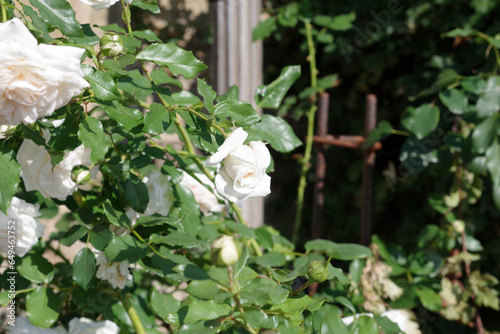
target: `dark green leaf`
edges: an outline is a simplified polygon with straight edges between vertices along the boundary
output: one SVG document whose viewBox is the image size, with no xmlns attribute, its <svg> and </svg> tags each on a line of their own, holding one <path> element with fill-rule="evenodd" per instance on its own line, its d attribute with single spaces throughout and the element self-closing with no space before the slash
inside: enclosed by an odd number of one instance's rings
<svg viewBox="0 0 500 334">
<path fill-rule="evenodd" d="M 136 175 L 129 174 L 130 177 L 124 182 L 125 198 L 132 208 L 136 211 L 140 213 L 144 213 L 148 205 L 149 201 L 149 197 L 148 190 L 146 184 L 139 179 Z"/>
<path fill-rule="evenodd" d="M 468 100 L 464 93 L 459 90 L 455 89 L 450 89 L 452 90 L 447 90 L 439 93 L 439 97 L 442 103 L 453 113 L 459 115 L 464 113 L 468 106 Z"/>
<path fill-rule="evenodd" d="M 423 104 L 414 110 L 410 110 L 409 113 L 402 121 L 403 126 L 415 135 L 418 139 L 422 139 L 431 133 L 437 126 L 439 122 L 439 110 L 437 106 L 428 104 Z"/>
<path fill-rule="evenodd" d="M 491 116 L 497 113 L 500 109 L 500 87 L 495 87 L 495 89 L 489 90 L 481 95 L 478 100 L 476 105 L 477 111 L 477 115 L 482 118 Z"/>
<path fill-rule="evenodd" d="M 295 81 L 299 78 L 301 73 L 301 69 L 299 65 L 289 66 L 283 68 L 278 78 L 269 84 L 264 86 L 260 86 L 256 91 L 255 95 L 255 99 L 259 108 L 269 108 L 278 109 L 284 97 L 288 91 Z"/>
<path fill-rule="evenodd" d="M 51 263 L 40 254 L 29 254 L 21 258 L 20 258 L 16 264 L 16 268 L 20 275 L 32 282 L 37 283 L 45 283 L 47 284 L 51 282 L 55 274 L 54 267 Z"/>
<path fill-rule="evenodd" d="M 167 109 L 162 105 L 157 103 L 153 103 L 150 110 L 145 114 L 144 121 L 144 127 L 143 131 L 150 134 L 157 134 L 164 133 L 169 127 L 171 122 L 170 115 Z"/>
<path fill-rule="evenodd" d="M 82 237 L 88 232 L 87 228 L 81 225 L 77 224 L 78 225 L 73 225 L 69 230 L 65 232 L 60 241 L 63 245 L 68 246 L 68 247 L 72 245 L 78 240 Z"/>
<path fill-rule="evenodd" d="M 425 286 L 420 286 L 416 288 L 416 293 L 421 302 L 424 307 L 432 311 L 437 312 L 442 309 L 442 303 L 441 298 L 437 292 L 436 292 L 430 288 Z"/>
<path fill-rule="evenodd" d="M 263 255 L 255 259 L 255 261 L 258 265 L 266 267 L 278 267 L 284 265 L 287 261 L 285 256 L 281 253 L 270 252 Z"/>
<path fill-rule="evenodd" d="M 47 23 L 60 29 L 63 34 L 67 36 L 83 36 L 82 28 L 75 18 L 75 13 L 70 4 L 67 0 L 28 0 L 38 11 L 43 20 Z"/>
<path fill-rule="evenodd" d="M 85 290 L 87 290 L 95 274 L 96 258 L 94 254 L 89 248 L 85 247 L 79 251 L 76 255 L 74 259 L 73 266 L 73 279 L 77 285 L 81 286 Z"/>
<path fill-rule="evenodd" d="M 85 75 L 84 78 L 89 82 L 90 86 L 96 97 L 104 101 L 111 101 L 123 98 L 122 97 L 114 80 L 111 75 L 106 72 L 96 70 L 88 65 L 82 65 L 82 69 Z"/>
<path fill-rule="evenodd" d="M 170 294 L 162 294 L 154 290 L 152 291 L 150 301 L 153 311 L 160 316 L 163 320 L 172 325 L 176 327 L 180 327 L 179 317 L 177 312 L 180 308 L 181 302 L 177 300 Z"/>
<path fill-rule="evenodd" d="M 363 148 L 370 148 L 375 143 L 381 141 L 387 137 L 392 133 L 393 129 L 392 125 L 388 122 L 386 121 L 382 121 L 378 123 L 377 128 L 371 131 L 368 136 L 366 140 L 363 144 Z"/>
<path fill-rule="evenodd" d="M 157 1 L 147 1 L 139 0 L 135 0 L 130 4 L 133 6 L 135 6 L 144 10 L 147 10 L 153 13 L 154 14 L 160 14 L 160 9 L 157 3 Z"/>
<path fill-rule="evenodd" d="M 78 137 L 82 142 L 85 147 L 91 149 L 90 159 L 91 159 L 92 164 L 104 158 L 109 148 L 109 143 L 104 132 L 102 124 L 99 120 L 93 117 L 87 116 L 82 121 L 79 126 Z"/>
<path fill-rule="evenodd" d="M 127 130 L 131 131 L 130 130 L 142 124 L 143 118 L 143 114 L 136 108 L 131 108 L 125 107 L 118 103 L 113 103 L 113 106 L 105 107 L 106 112 L 110 118 L 116 121 L 116 122 Z"/>
<path fill-rule="evenodd" d="M 205 80 L 201 79 L 197 78 L 198 86 L 198 90 L 199 94 L 203 97 L 203 102 L 206 109 L 212 114 L 214 114 L 215 110 L 214 101 L 217 95 L 213 90 L 211 86 L 207 84 Z"/>
<path fill-rule="evenodd" d="M 267 142 L 276 150 L 280 152 L 290 152 L 302 144 L 293 131 L 292 127 L 285 121 L 282 118 L 266 114 L 261 116 L 261 121 L 251 126 L 246 132 L 249 134 L 248 141 L 259 140 Z"/>
<path fill-rule="evenodd" d="M 356 326 L 357 330 L 358 329 L 359 333 L 368 334 L 379 334 L 379 331 L 377 323 L 374 319 L 368 316 L 360 316 L 357 321 Z"/>
<path fill-rule="evenodd" d="M 343 260 L 347 260 L 362 259 L 371 256 L 371 252 L 369 248 L 365 246 L 356 244 L 342 243 L 338 243 L 333 247 L 327 250 L 326 254 L 333 257 L 334 259 Z"/>
<path fill-rule="evenodd" d="M 175 75 L 182 75 L 186 78 L 192 78 L 201 71 L 207 68 L 202 62 L 195 58 L 192 52 L 187 51 L 171 43 L 166 44 L 152 44 L 146 48 L 137 55 L 137 59 L 139 59 L 153 62 L 161 66 L 165 66 Z"/>
<path fill-rule="evenodd" d="M 112 239 L 114 235 L 113 233 L 106 225 L 102 224 L 97 224 L 99 225 L 94 226 L 91 232 L 90 233 L 90 241 L 93 246 L 97 249 L 103 251 Z"/>
<path fill-rule="evenodd" d="M 276 17 L 272 16 L 262 21 L 260 21 L 253 31 L 252 36 L 253 41 L 254 41 L 265 38 L 271 35 L 272 33 L 276 28 L 277 27 L 276 22 Z"/>
<path fill-rule="evenodd" d="M 173 246 L 180 246 L 184 248 L 188 248 L 199 247 L 201 244 L 201 242 L 195 238 L 184 232 L 178 231 L 174 231 L 165 236 L 151 237 L 150 241 L 154 243 L 158 243 L 165 244 Z"/>
<path fill-rule="evenodd" d="M 181 322 L 186 324 L 198 322 L 198 321 L 215 319 L 220 317 L 228 315 L 232 309 L 230 305 L 224 304 L 218 304 L 213 301 L 204 301 L 198 300 L 193 298 L 193 301 L 188 305 L 184 307 L 179 310 L 179 314 L 181 318 Z"/>
<path fill-rule="evenodd" d="M 270 316 L 263 311 L 259 309 L 255 308 L 250 308 L 244 311 L 243 317 L 252 328 L 259 328 L 274 329 L 278 326 L 278 322 L 276 317 Z"/>
<path fill-rule="evenodd" d="M 314 23 L 337 31 L 344 31 L 350 29 L 352 26 L 352 22 L 356 20 L 356 12 L 349 12 L 351 13 L 338 15 L 333 17 L 325 15 L 316 15 L 313 20 Z"/>
<path fill-rule="evenodd" d="M 221 292 L 220 288 L 214 281 L 210 280 L 192 280 L 189 284 L 186 290 L 190 295 L 202 300 L 212 300 L 216 298 Z"/>
<path fill-rule="evenodd" d="M 409 137 L 403 144 L 401 148 L 400 160 L 404 168 L 404 172 L 410 175 L 419 173 L 429 166 L 432 163 L 436 163 L 437 161 L 435 148 L 435 144 L 427 138 L 421 141 L 416 139 L 417 138 Z"/>
<path fill-rule="evenodd" d="M 134 36 L 143 39 L 147 40 L 149 42 L 161 42 L 161 40 L 152 30 L 148 29 L 141 31 L 133 31 L 132 34 Z"/>
<path fill-rule="evenodd" d="M 486 151 L 492 143 L 498 132 L 498 114 L 494 114 L 486 119 L 481 123 L 474 128 L 472 135 L 472 140 L 473 152 L 481 154 L 486 152 Z"/>
<path fill-rule="evenodd" d="M 38 286 L 35 290 L 29 293 L 26 298 L 26 310 L 28 318 L 34 325 L 43 328 L 49 328 L 57 321 L 62 304 L 62 298 L 54 293 L 52 289 L 47 287 Z"/>
<path fill-rule="evenodd" d="M 5 146 L 5 147 L 0 148 L 0 165 L 2 168 L 2 177 L 0 177 L 0 210 L 6 215 L 12 199 L 15 193 L 17 192 L 20 180 L 21 165 L 17 162 L 12 150 Z"/>
<path fill-rule="evenodd" d="M 126 261 L 130 263 L 136 262 L 147 254 L 148 250 L 148 246 L 144 243 L 139 241 L 130 235 L 126 235 L 128 236 L 114 238 L 105 249 L 106 258 L 108 262 L 117 262 Z"/>
</svg>

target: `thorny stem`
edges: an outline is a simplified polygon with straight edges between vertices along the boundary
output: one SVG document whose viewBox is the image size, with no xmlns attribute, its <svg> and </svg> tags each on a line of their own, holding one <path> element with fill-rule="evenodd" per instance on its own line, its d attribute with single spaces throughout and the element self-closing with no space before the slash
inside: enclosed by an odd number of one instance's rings
<svg viewBox="0 0 500 334">
<path fill-rule="evenodd" d="M 1 14 L 1 22 L 7 22 L 7 20 L 8 20 L 6 7 L 7 3 L 6 4 L 5 0 L 0 0 Z"/>
<path fill-rule="evenodd" d="M 297 193 L 297 204 L 294 228 L 291 240 L 296 245 L 298 237 L 302 221 L 302 217 L 304 194 L 307 183 L 306 179 L 307 173 L 310 168 L 310 162 L 313 143 L 314 128 L 315 114 L 317 109 L 316 104 L 316 94 L 311 99 L 311 106 L 308 112 L 307 112 L 308 126 L 306 141 L 305 152 L 301 162 L 302 165 L 299 182 Z M 308 61 L 309 59 L 311 82 L 311 86 L 314 90 L 317 85 L 317 80 L 316 53 L 312 36 L 312 26 L 309 21 L 305 21 L 306 34 L 309 52 Z"/>
<path fill-rule="evenodd" d="M 230 289 L 230 291 L 233 295 L 233 298 L 236 304 L 238 311 L 242 314 L 244 314 L 244 310 L 242 306 L 240 301 L 239 294 L 240 288 L 237 280 L 234 275 L 234 269 L 231 265 L 227 267 L 228 275 L 228 281 Z M 243 323 L 245 327 L 250 333 L 257 334 L 258 332 L 254 329 L 245 321 Z"/>
<path fill-rule="evenodd" d="M 135 309 L 132 305 L 129 300 L 129 295 L 126 296 L 126 297 L 122 299 L 123 304 L 131 320 L 135 330 L 137 334 L 144 334 L 146 333 L 142 323 Z"/>
</svg>

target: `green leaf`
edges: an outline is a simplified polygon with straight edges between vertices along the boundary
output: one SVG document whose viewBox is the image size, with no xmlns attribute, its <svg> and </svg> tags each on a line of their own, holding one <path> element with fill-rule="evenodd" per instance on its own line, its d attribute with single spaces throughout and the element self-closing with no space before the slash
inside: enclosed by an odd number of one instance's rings
<svg viewBox="0 0 500 334">
<path fill-rule="evenodd" d="M 418 286 L 416 289 L 416 293 L 421 302 L 424 307 L 432 311 L 437 312 L 442 309 L 442 303 L 441 298 L 438 293 L 431 289 L 431 288 L 424 286 Z"/>
<path fill-rule="evenodd" d="M 370 148 L 374 144 L 377 142 L 381 141 L 387 137 L 392 133 L 393 129 L 392 125 L 388 122 L 386 121 L 382 121 L 378 123 L 377 128 L 371 131 L 363 144 L 363 148 Z"/>
<path fill-rule="evenodd" d="M 461 87 L 468 92 L 475 94 L 480 94 L 486 90 L 487 85 L 486 81 L 482 78 L 476 77 L 468 77 L 461 81 Z"/>
<path fill-rule="evenodd" d="M 355 328 L 357 328 L 359 332 L 359 333 L 368 334 L 379 334 L 379 329 L 376 320 L 368 316 L 363 316 L 358 317 L 357 322 Z"/>
<path fill-rule="evenodd" d="M 144 10 L 147 10 L 153 13 L 154 14 L 160 14 L 160 9 L 157 3 L 157 1 L 149 1 L 135 0 L 130 4 L 133 6 L 135 6 Z"/>
<path fill-rule="evenodd" d="M 62 304 L 62 298 L 55 294 L 51 288 L 40 286 L 26 296 L 26 310 L 28 318 L 34 325 L 43 328 L 49 328 L 57 321 Z"/>
<path fill-rule="evenodd" d="M 84 226 L 77 224 L 78 225 L 73 225 L 69 230 L 65 232 L 60 241 L 63 245 L 68 246 L 68 247 L 72 245 L 78 240 L 85 235 L 88 231 L 88 229 Z"/>
<path fill-rule="evenodd" d="M 287 66 L 283 68 L 278 78 L 269 84 L 264 86 L 260 86 L 255 93 L 255 99 L 259 108 L 269 108 L 278 109 L 284 97 L 288 91 L 295 81 L 299 78 L 301 73 L 301 69 L 299 65 L 293 66 Z"/>
<path fill-rule="evenodd" d="M 349 284 L 350 281 L 348 277 L 344 275 L 344 274 L 342 269 L 333 267 L 329 262 L 328 266 L 329 274 L 327 279 L 330 280 L 334 278 L 338 278 L 337 279 L 341 284 L 345 285 Z"/>
<path fill-rule="evenodd" d="M 233 99 L 229 99 L 224 101 L 217 104 L 215 109 L 214 114 L 220 117 L 229 117 L 234 122 L 235 126 L 240 127 L 244 127 L 249 126 L 259 121 L 260 117 L 253 107 L 249 103 L 242 101 Z"/>
<path fill-rule="evenodd" d="M 278 325 L 277 317 L 268 315 L 262 310 L 254 308 L 250 308 L 245 310 L 245 312 L 242 316 L 246 321 L 252 328 L 258 328 L 275 329 Z"/>
<path fill-rule="evenodd" d="M 137 55 L 137 59 L 149 61 L 153 62 L 161 66 L 165 66 L 175 75 L 183 75 L 184 77 L 189 79 L 194 77 L 199 72 L 207 68 L 207 66 L 197 59 L 196 59 L 192 53 L 183 49 L 172 43 L 162 44 L 155 43 L 149 46 L 142 51 Z"/>
<path fill-rule="evenodd" d="M 329 315 L 325 317 L 320 326 L 319 334 L 333 334 L 331 333 L 340 334 L 349 334 L 349 332 L 347 328 L 339 316 L 334 315 L 332 316 Z"/>
<path fill-rule="evenodd" d="M 102 251 L 107 246 L 114 236 L 113 232 L 107 227 L 107 225 L 101 223 L 93 227 L 92 231 L 90 233 L 90 241 L 93 246 L 97 249 Z"/>
<path fill-rule="evenodd" d="M 158 315 L 165 321 L 171 325 L 178 327 L 180 326 L 179 316 L 177 312 L 180 308 L 181 302 L 177 300 L 170 294 L 162 294 L 155 290 L 152 290 L 150 301 L 152 309 Z"/>
<path fill-rule="evenodd" d="M 402 121 L 403 126 L 415 135 L 418 139 L 422 139 L 431 133 L 437 126 L 439 122 L 439 110 L 437 106 L 428 104 L 423 104 L 417 108 L 409 111 L 409 115 L 406 116 Z"/>
<path fill-rule="evenodd" d="M 129 131 L 134 128 L 142 124 L 143 118 L 143 114 L 136 108 L 129 108 L 122 105 L 118 103 L 113 103 L 113 105 L 104 107 L 108 116 L 112 119 L 116 121 L 122 127 Z"/>
<path fill-rule="evenodd" d="M 472 135 L 472 146 L 473 152 L 481 154 L 485 152 L 489 148 L 492 143 L 494 138 L 497 136 L 499 124 L 498 119 L 498 114 L 494 114 L 486 119 L 474 128 Z"/>
<path fill-rule="evenodd" d="M 255 259 L 255 261 L 258 265 L 266 267 L 278 267 L 283 265 L 287 262 L 285 255 L 281 253 L 271 252 L 270 253 L 266 253 L 263 255 Z"/>
<path fill-rule="evenodd" d="M 117 262 L 126 261 L 129 263 L 135 263 L 140 259 L 146 256 L 148 251 L 148 246 L 144 243 L 139 241 L 130 235 L 122 237 L 115 237 L 109 244 L 106 248 L 105 251 L 106 258 L 108 262 Z"/>
<path fill-rule="evenodd" d="M 121 99 L 122 97 L 118 89 L 118 87 L 111 75 L 106 72 L 96 70 L 88 65 L 82 65 L 82 69 L 84 74 L 85 74 L 84 78 L 89 82 L 90 86 L 96 97 L 104 101 L 111 101 Z"/>
<path fill-rule="evenodd" d="M 104 132 L 103 127 L 101 121 L 91 116 L 86 116 L 82 121 L 79 126 L 78 137 L 82 142 L 85 147 L 91 149 L 90 159 L 91 159 L 92 164 L 104 158 L 109 148 L 109 143 Z"/>
<path fill-rule="evenodd" d="M 151 73 L 152 78 L 154 82 L 158 85 L 167 84 L 176 86 L 180 88 L 183 88 L 182 83 L 177 79 L 170 76 L 164 68 L 155 68 Z"/>
<path fill-rule="evenodd" d="M 453 113 L 459 115 L 463 114 L 466 110 L 468 106 L 468 99 L 462 91 L 455 89 L 450 89 L 452 90 L 447 90 L 439 93 L 439 97 L 442 103 Z"/>
<path fill-rule="evenodd" d="M 67 0 L 28 0 L 38 11 L 43 20 L 48 24 L 59 28 L 64 35 L 69 36 L 76 36 L 83 37 L 84 35 L 81 27 L 75 18 L 75 13 L 70 4 Z"/>
<path fill-rule="evenodd" d="M 149 42 L 162 42 L 160 38 L 151 30 L 149 29 L 145 29 L 147 30 L 139 31 L 133 31 L 132 34 L 134 36 L 143 39 L 147 40 Z"/>
<path fill-rule="evenodd" d="M 489 90 L 481 95 L 478 100 L 476 106 L 477 112 L 477 116 L 482 118 L 491 116 L 497 113 L 500 109 L 500 87 L 496 87 L 492 90 Z"/>
<path fill-rule="evenodd" d="M 96 259 L 94 254 L 89 248 L 85 247 L 79 251 L 76 255 L 74 259 L 73 266 L 73 279 L 77 285 L 81 287 L 85 290 L 87 290 L 95 274 Z"/>
<path fill-rule="evenodd" d="M 266 114 L 261 116 L 261 121 L 251 126 L 246 132 L 249 134 L 248 141 L 261 140 L 269 143 L 273 149 L 279 152 L 289 152 L 302 145 L 302 143 L 295 134 L 291 126 L 286 121 L 279 117 Z"/>
<path fill-rule="evenodd" d="M 324 26 L 333 30 L 340 31 L 344 31 L 352 28 L 352 22 L 356 20 L 356 12 L 349 12 L 351 13 L 338 15 L 333 17 L 325 15 L 317 15 L 313 18 L 313 22 L 318 25 Z"/>
<path fill-rule="evenodd" d="M 183 91 L 176 93 L 172 94 L 172 98 L 176 104 L 183 106 L 189 106 L 195 104 L 202 102 L 201 101 L 197 96 L 192 93 L 188 91 Z"/>
<path fill-rule="evenodd" d="M 203 97 L 203 102 L 206 109 L 213 115 L 215 111 L 215 107 L 213 103 L 216 98 L 217 94 L 213 90 L 211 86 L 207 84 L 205 80 L 201 79 L 197 78 L 198 86 L 198 90 L 199 94 Z"/>
<path fill-rule="evenodd" d="M 13 151 L 5 145 L 0 148 L 0 166 L 2 166 L 2 177 L 0 177 L 0 208 L 3 213 L 7 215 L 7 211 L 10 205 L 12 199 L 18 189 L 20 179 L 21 165 L 17 162 Z"/>
<path fill-rule="evenodd" d="M 129 178 L 124 182 L 125 198 L 132 208 L 136 211 L 140 213 L 144 213 L 147 208 L 149 201 L 149 197 L 148 190 L 146 184 L 135 175 L 133 174 L 129 174 Z"/>
<path fill-rule="evenodd" d="M 216 298 L 221 292 L 220 288 L 219 288 L 218 284 L 211 280 L 194 280 L 189 283 L 186 289 L 186 293 L 187 292 L 192 296 L 202 300 L 212 300 Z"/>
<path fill-rule="evenodd" d="M 29 254 L 19 259 L 16 264 L 16 268 L 20 275 L 32 282 L 37 283 L 45 283 L 47 284 L 51 282 L 55 275 L 54 266 L 46 259 L 40 254 L 36 253 L 37 254 Z"/>
<path fill-rule="evenodd" d="M 185 324 L 193 323 L 204 320 L 210 320 L 218 318 L 223 316 L 227 316 L 232 310 L 231 306 L 227 304 L 218 304 L 213 301 L 201 301 L 193 298 L 192 302 L 188 305 L 181 308 L 179 312 L 181 318 L 181 322 Z"/>
<path fill-rule="evenodd" d="M 266 278 L 258 277 L 253 279 L 250 283 L 243 287 L 240 293 L 241 300 L 244 305 L 253 305 L 264 306 L 268 304 L 276 305 L 281 304 L 285 301 L 288 296 L 290 291 L 280 284 L 278 284 L 274 281 Z"/>
<path fill-rule="evenodd" d="M 287 5 L 280 8 L 280 10 L 278 14 L 278 21 L 282 26 L 287 27 L 293 27 L 297 24 L 298 20 L 299 9 L 297 3 L 291 3 Z"/>
<path fill-rule="evenodd" d="M 123 210 L 118 210 L 114 208 L 111 201 L 107 200 L 104 204 L 104 211 L 110 223 L 114 225 L 129 228 L 131 227 L 131 222 L 129 218 L 128 218 Z"/>
<path fill-rule="evenodd" d="M 154 135 L 158 134 L 163 133 L 167 130 L 170 125 L 171 121 L 169 111 L 162 105 L 157 103 L 153 103 L 150 110 L 145 114 L 144 121 L 144 127 L 143 131 L 149 134 L 153 134 Z"/>
<path fill-rule="evenodd" d="M 152 235 L 150 239 L 151 243 L 158 243 L 165 244 L 173 246 L 180 246 L 184 248 L 189 248 L 198 247 L 201 245 L 201 241 L 195 238 L 184 232 L 180 231 L 174 231 L 165 236 L 158 236 Z"/>
<path fill-rule="evenodd" d="M 333 257 L 334 259 L 343 260 L 347 260 L 362 259 L 371 256 L 371 252 L 369 248 L 365 246 L 356 244 L 343 243 L 339 243 L 334 246 L 326 251 L 326 254 Z"/>
<path fill-rule="evenodd" d="M 265 38 L 271 35 L 272 33 L 276 28 L 277 27 L 276 22 L 276 17 L 272 16 L 260 22 L 259 22 L 257 26 L 255 28 L 252 33 L 252 40 L 254 41 Z"/>
<path fill-rule="evenodd" d="M 356 310 L 354 306 L 350 300 L 343 296 L 340 296 L 335 298 L 335 301 L 348 308 L 353 314 L 354 315 L 356 314 Z"/>
</svg>

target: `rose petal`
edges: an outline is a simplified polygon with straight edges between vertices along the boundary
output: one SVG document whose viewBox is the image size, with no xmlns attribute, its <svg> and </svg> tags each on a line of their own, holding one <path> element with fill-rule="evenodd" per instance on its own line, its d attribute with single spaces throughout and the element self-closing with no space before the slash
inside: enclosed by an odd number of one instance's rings
<svg viewBox="0 0 500 334">
<path fill-rule="evenodd" d="M 230 201 L 233 202 L 246 198 L 247 195 L 244 195 L 235 191 L 232 184 L 233 181 L 227 174 L 223 169 L 219 174 L 217 174 L 215 178 L 215 182 L 216 188 L 219 194 L 220 194 Z"/>
<path fill-rule="evenodd" d="M 221 162 L 227 155 L 236 149 L 243 144 L 246 139 L 248 135 L 242 128 L 238 128 L 231 133 L 231 134 L 218 149 L 216 153 L 212 155 L 209 159 L 207 159 L 205 163 L 208 165 L 214 166 Z"/>
<path fill-rule="evenodd" d="M 262 197 L 266 196 L 271 193 L 270 185 L 271 181 L 271 177 L 266 174 L 264 174 L 259 185 L 255 189 L 248 197 L 249 198 L 258 197 Z"/>
<path fill-rule="evenodd" d="M 259 169 L 263 169 L 264 171 L 269 167 L 271 160 L 271 158 L 270 153 L 266 145 L 261 141 L 252 141 L 247 144 L 253 149 L 256 159 L 256 164 Z"/>
</svg>

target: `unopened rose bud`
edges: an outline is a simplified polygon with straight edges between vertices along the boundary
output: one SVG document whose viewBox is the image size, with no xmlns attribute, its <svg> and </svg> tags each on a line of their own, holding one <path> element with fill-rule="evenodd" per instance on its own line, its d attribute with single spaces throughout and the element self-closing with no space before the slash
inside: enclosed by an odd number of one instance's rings
<svg viewBox="0 0 500 334">
<path fill-rule="evenodd" d="M 71 173 L 71 179 L 77 184 L 81 184 L 89 181 L 91 177 L 89 169 L 86 166 L 80 165 L 74 167 Z"/>
<path fill-rule="evenodd" d="M 328 265 L 329 261 L 314 261 L 309 264 L 309 265 L 307 270 L 309 278 L 313 281 L 321 283 L 322 282 L 326 281 L 329 275 Z"/>
<path fill-rule="evenodd" d="M 100 43 L 100 49 L 102 53 L 106 56 L 109 56 L 114 57 L 121 53 L 123 49 L 123 42 L 122 38 L 118 35 L 114 35 L 106 34 L 101 38 Z"/>
<path fill-rule="evenodd" d="M 460 234 L 465 231 L 465 224 L 463 220 L 455 220 L 452 224 L 453 228 L 456 232 Z"/>
<path fill-rule="evenodd" d="M 211 247 L 210 256 L 212 263 L 218 267 L 226 267 L 231 266 L 236 263 L 239 259 L 240 254 L 240 250 L 234 241 L 233 237 L 225 235 L 214 240 Z"/>
</svg>

